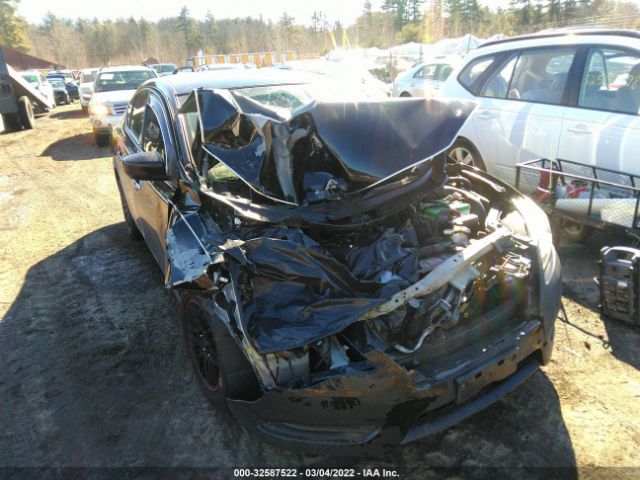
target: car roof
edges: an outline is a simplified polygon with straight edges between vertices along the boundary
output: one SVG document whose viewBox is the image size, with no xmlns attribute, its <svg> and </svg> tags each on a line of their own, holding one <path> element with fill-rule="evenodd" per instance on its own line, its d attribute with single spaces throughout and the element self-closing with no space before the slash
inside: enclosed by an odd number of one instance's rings
<svg viewBox="0 0 640 480">
<path fill-rule="evenodd" d="M 317 80 L 317 76 L 307 75 L 292 71 L 269 69 L 236 69 L 232 70 L 224 70 L 180 73 L 156 78 L 148 81 L 145 85 L 154 86 L 163 91 L 175 95 L 181 95 L 186 94 L 198 88 L 234 89 L 273 85 L 299 84 L 312 83 L 313 79 Z"/>
<path fill-rule="evenodd" d="M 634 30 L 622 29 L 615 29 L 600 27 L 567 27 L 565 28 L 549 29 L 540 31 L 536 33 L 517 36 L 489 41 L 480 45 L 477 49 L 483 49 L 487 47 L 525 41 L 533 41 L 541 39 L 575 36 L 579 37 L 590 36 L 617 36 L 640 39 L 640 32 Z"/>
<path fill-rule="evenodd" d="M 103 67 L 99 69 L 100 73 L 107 72 L 107 73 L 112 72 L 136 71 L 153 71 L 153 69 L 149 67 L 142 65 L 122 65 L 120 66 L 113 66 Z"/>
<path fill-rule="evenodd" d="M 81 70 L 81 73 L 88 73 L 95 72 L 99 70 L 99 68 L 95 67 L 91 67 L 93 68 L 86 68 Z"/>
</svg>

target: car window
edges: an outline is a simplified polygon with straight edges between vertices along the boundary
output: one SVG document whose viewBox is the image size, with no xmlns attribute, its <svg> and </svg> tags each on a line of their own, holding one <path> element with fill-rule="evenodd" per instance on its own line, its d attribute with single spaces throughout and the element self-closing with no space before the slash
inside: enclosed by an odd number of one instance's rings
<svg viewBox="0 0 640 480">
<path fill-rule="evenodd" d="M 442 64 L 438 66 L 438 70 L 435 77 L 435 80 L 443 81 L 447 80 L 447 79 L 453 70 L 453 66 L 446 64 Z"/>
<path fill-rule="evenodd" d="M 131 101 L 128 107 L 126 123 L 133 138 L 139 140 L 142 128 L 146 102 L 148 95 L 145 90 L 140 90 Z"/>
<path fill-rule="evenodd" d="M 414 78 L 421 78 L 431 80 L 435 77 L 437 69 L 437 65 L 433 64 L 431 65 L 426 65 L 421 68 L 415 73 Z"/>
<path fill-rule="evenodd" d="M 578 105 L 582 107 L 637 115 L 640 110 L 640 54 L 635 55 L 623 50 L 604 48 L 591 48 L 589 54 L 580 87 L 580 92 Z"/>
<path fill-rule="evenodd" d="M 165 143 L 163 138 L 160 124 L 157 115 L 151 107 L 147 105 L 144 120 L 144 126 L 142 140 L 142 146 L 145 151 L 158 151 L 164 160 L 165 157 Z"/>
<path fill-rule="evenodd" d="M 517 54 L 514 54 L 507 59 L 503 66 L 495 71 L 484 84 L 478 95 L 482 96 L 496 98 L 506 98 L 507 96 L 509 86 L 518 56 Z"/>
<path fill-rule="evenodd" d="M 496 56 L 485 56 L 472 61 L 463 69 L 458 78 L 459 82 L 468 90 L 474 94 L 474 86 L 484 72 L 493 64 L 496 59 Z"/>
<path fill-rule="evenodd" d="M 88 72 L 84 73 L 81 73 L 80 78 L 80 83 L 89 83 L 94 81 L 95 73 L 96 72 Z"/>
<path fill-rule="evenodd" d="M 145 81 L 156 76 L 155 71 L 151 70 L 144 70 L 140 71 L 105 72 L 104 72 L 97 76 L 95 84 L 96 92 L 105 92 L 123 90 L 135 90 Z"/>
<path fill-rule="evenodd" d="M 38 83 L 38 78 L 36 75 L 30 74 L 23 74 L 21 75 L 24 80 L 30 83 Z"/>
<path fill-rule="evenodd" d="M 569 71 L 575 55 L 576 49 L 564 47 L 560 48 L 548 48 L 523 51 L 516 62 L 515 70 L 508 94 L 508 98 L 512 99 L 551 104 L 560 104 L 562 99 Z"/>
</svg>

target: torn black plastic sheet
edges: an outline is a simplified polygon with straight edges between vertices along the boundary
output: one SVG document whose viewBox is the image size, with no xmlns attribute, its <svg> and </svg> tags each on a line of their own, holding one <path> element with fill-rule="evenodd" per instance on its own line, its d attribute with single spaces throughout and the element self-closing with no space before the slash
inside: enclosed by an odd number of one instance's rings
<svg viewBox="0 0 640 480">
<path fill-rule="evenodd" d="M 225 269 L 246 272 L 242 281 L 237 273 L 229 280 L 241 289 L 248 289 L 249 293 L 238 309 L 235 320 L 256 351 L 265 354 L 294 349 L 340 332 L 355 322 L 384 316 L 389 323 L 398 323 L 405 314 L 404 305 L 414 298 L 427 295 L 441 286 L 454 281 L 470 264 L 509 236 L 509 231 L 498 230 L 451 257 L 429 274 L 411 286 L 406 278 L 390 287 L 380 280 L 379 273 L 390 266 L 382 262 L 372 276 L 378 280 L 363 280 L 352 273 L 371 263 L 372 255 L 363 255 L 360 260 L 352 265 L 344 265 L 300 230 L 283 228 L 272 228 L 264 230 L 261 235 L 251 231 L 245 232 L 247 239 L 202 231 L 205 227 L 202 221 L 198 227 L 187 227 L 184 217 L 174 225 L 167 236 L 169 251 L 173 256 L 172 277 L 188 274 L 193 282 L 201 286 L 213 285 L 213 281 L 207 270 L 212 263 L 226 262 Z M 389 257 L 394 259 L 393 265 L 400 265 L 415 256 L 415 250 L 406 249 L 385 232 L 381 237 L 387 243 L 372 242 L 369 253 L 375 254 L 376 248 L 387 248 Z M 187 231 L 198 231 L 206 246 L 195 239 L 187 246 L 174 241 L 177 237 L 188 238 Z M 191 213 L 189 220 L 199 217 Z"/>
<path fill-rule="evenodd" d="M 429 99 L 404 99 L 395 101 L 338 103 L 314 102 L 294 111 L 291 118 L 284 120 L 279 113 L 230 90 L 200 89 L 191 93 L 181 109 L 182 114 L 198 112 L 200 136 L 196 141 L 207 153 L 230 169 L 253 189 L 274 200 L 293 205 L 304 203 L 309 192 L 305 192 L 305 181 L 312 174 L 316 180 L 326 174 L 325 188 L 333 187 L 345 193 L 353 193 L 376 185 L 430 159 L 448 148 L 456 137 L 457 133 L 475 106 L 472 102 Z"/>
</svg>

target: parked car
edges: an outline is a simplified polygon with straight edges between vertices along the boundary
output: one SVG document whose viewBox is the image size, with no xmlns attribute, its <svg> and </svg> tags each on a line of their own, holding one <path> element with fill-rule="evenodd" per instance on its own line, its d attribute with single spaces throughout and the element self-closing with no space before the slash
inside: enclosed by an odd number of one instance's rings
<svg viewBox="0 0 640 480">
<path fill-rule="evenodd" d="M 255 436 L 279 445 L 314 453 L 353 455 L 385 450 L 447 428 L 505 395 L 551 359 L 555 319 L 560 305 L 560 267 L 545 214 L 530 200 L 491 175 L 465 165 L 446 163 L 446 150 L 474 107 L 471 102 L 415 99 L 368 101 L 363 89 L 337 88 L 331 81 L 271 69 L 166 76 L 146 82 L 136 92 L 114 132 L 114 169 L 126 223 L 133 238 L 143 237 L 178 300 L 182 330 L 197 380 L 209 400 L 227 407 Z"/>
<path fill-rule="evenodd" d="M 64 82 L 62 79 L 54 78 L 49 81 L 50 85 L 51 84 L 53 91 L 56 105 L 69 104 L 71 103 L 71 100 Z"/>
<path fill-rule="evenodd" d="M 191 73 L 195 72 L 197 70 L 192 66 L 187 65 L 187 66 L 176 67 L 176 68 L 173 72 L 173 74 L 176 74 L 184 72 Z"/>
<path fill-rule="evenodd" d="M 69 74 L 63 73 L 48 73 L 46 76 L 47 79 L 59 79 L 63 80 L 71 101 L 78 100 L 80 98 L 78 86 L 70 73 Z"/>
<path fill-rule="evenodd" d="M 94 91 L 89 104 L 89 112 L 95 140 L 97 145 L 106 146 L 110 144 L 112 137 L 112 130 L 126 110 L 130 99 L 141 84 L 150 79 L 158 77 L 154 69 L 138 65 L 127 66 L 107 67 L 101 69 L 96 73 Z"/>
<path fill-rule="evenodd" d="M 27 70 L 18 72 L 21 77 L 54 105 L 55 105 L 55 101 L 54 94 L 52 87 L 50 83 L 46 77 L 36 70 Z"/>
<path fill-rule="evenodd" d="M 177 68 L 175 64 L 167 63 L 165 64 L 156 64 L 148 65 L 152 68 L 158 73 L 158 76 L 161 76 L 173 74 L 176 69 Z"/>
<path fill-rule="evenodd" d="M 399 97 L 408 97 L 412 96 L 425 97 L 430 97 L 439 95 L 442 86 L 456 66 L 461 63 L 461 59 L 457 57 L 450 57 L 442 56 L 440 57 L 435 57 L 424 63 L 420 63 L 405 71 L 398 74 L 393 83 L 392 92 L 392 96 Z"/>
<path fill-rule="evenodd" d="M 490 42 L 473 51 L 462 66 L 455 70 L 443 88 L 443 96 L 450 98 L 475 99 L 479 105 L 463 128 L 451 154 L 457 160 L 477 166 L 513 185 L 515 180 L 515 165 L 520 162 L 540 158 L 569 160 L 639 174 L 640 166 L 635 159 L 640 146 L 640 32 L 624 30 L 598 29 L 569 29 L 551 31 Z"/>
<path fill-rule="evenodd" d="M 61 76 L 64 79 L 65 83 L 75 81 L 75 78 L 72 71 L 70 70 L 52 70 L 45 73 L 48 75 L 55 75 L 59 77 Z"/>
<path fill-rule="evenodd" d="M 87 69 L 84 69 L 80 72 L 78 81 L 79 85 L 80 95 L 80 101 L 81 107 L 84 113 L 88 113 L 89 104 L 93 93 L 94 87 L 95 76 L 99 69 L 97 68 L 91 68 Z"/>
</svg>

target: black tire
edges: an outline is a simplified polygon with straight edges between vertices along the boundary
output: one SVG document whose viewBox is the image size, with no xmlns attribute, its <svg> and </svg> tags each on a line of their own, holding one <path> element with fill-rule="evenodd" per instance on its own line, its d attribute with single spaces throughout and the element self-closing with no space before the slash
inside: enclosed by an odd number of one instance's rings
<svg viewBox="0 0 640 480">
<path fill-rule="evenodd" d="M 111 134 L 103 134 L 105 133 L 100 134 L 96 132 L 94 132 L 94 136 L 95 140 L 97 146 L 102 147 L 110 146 L 111 142 Z"/>
<path fill-rule="evenodd" d="M 592 227 L 580 223 L 572 222 L 568 220 L 563 220 L 561 224 L 561 237 L 567 240 L 574 242 L 583 242 L 587 240 L 593 234 L 594 230 Z"/>
<path fill-rule="evenodd" d="M 142 235 L 135 222 L 130 212 L 126 198 L 123 193 L 118 174 L 116 172 L 115 177 L 120 197 L 123 214 L 128 231 L 128 235 L 131 240 L 138 241 L 142 239 Z"/>
<path fill-rule="evenodd" d="M 484 162 L 476 147 L 469 141 L 463 138 L 458 138 L 447 154 L 448 160 L 455 162 L 473 166 L 481 170 L 486 171 L 486 167 Z"/>
<path fill-rule="evenodd" d="M 35 126 L 35 118 L 32 105 L 28 98 L 25 96 L 18 98 L 18 115 L 20 119 L 21 126 L 25 129 L 33 129 Z"/>
<path fill-rule="evenodd" d="M 400 97 L 411 97 L 411 95 L 407 92 L 402 92 L 400 95 Z"/>
<path fill-rule="evenodd" d="M 2 114 L 2 118 L 4 127 L 6 131 L 17 131 L 21 129 L 20 119 L 17 113 L 11 114 Z"/>
<path fill-rule="evenodd" d="M 203 298 L 191 295 L 184 295 L 181 300 L 181 323 L 187 349 L 198 382 L 208 400 L 216 405 L 226 406 L 226 398 L 249 400 L 255 400 L 259 395 L 259 386 L 253 369 L 230 334 L 227 328 L 219 318 L 207 309 L 203 302 Z"/>
</svg>

